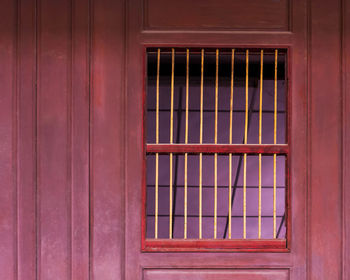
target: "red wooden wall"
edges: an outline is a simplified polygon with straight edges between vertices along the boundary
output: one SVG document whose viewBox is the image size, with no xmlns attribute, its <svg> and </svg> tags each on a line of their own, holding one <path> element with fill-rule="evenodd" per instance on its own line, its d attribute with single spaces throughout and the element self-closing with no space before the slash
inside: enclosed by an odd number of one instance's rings
<svg viewBox="0 0 350 280">
<path fill-rule="evenodd" d="M 0 279 L 153 279 L 193 279 L 193 273 L 201 279 L 260 279 L 350 279 L 350 96 L 350 57 L 347 51 L 350 46 L 350 3 L 346 0 L 213 1 L 105 0 L 1 0 L 0 11 L 0 253 Z M 292 248 L 291 253 L 140 253 L 140 210 L 142 174 L 142 118 L 143 62 L 144 48 L 151 45 L 262 46 L 283 46 L 291 50 L 292 138 Z"/>
</svg>

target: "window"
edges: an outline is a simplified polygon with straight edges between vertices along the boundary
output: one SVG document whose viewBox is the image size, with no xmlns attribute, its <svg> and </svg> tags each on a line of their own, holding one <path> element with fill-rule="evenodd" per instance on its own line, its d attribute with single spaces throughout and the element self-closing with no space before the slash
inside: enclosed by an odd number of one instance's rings
<svg viewBox="0 0 350 280">
<path fill-rule="evenodd" d="M 143 249 L 147 251 L 172 250 L 188 251 L 225 250 L 287 250 L 289 230 L 288 207 L 289 188 L 288 183 L 288 131 L 286 62 L 287 58 L 287 51 L 283 49 L 247 49 L 147 48 L 147 59 L 145 121 L 145 180 L 143 200 Z"/>
</svg>

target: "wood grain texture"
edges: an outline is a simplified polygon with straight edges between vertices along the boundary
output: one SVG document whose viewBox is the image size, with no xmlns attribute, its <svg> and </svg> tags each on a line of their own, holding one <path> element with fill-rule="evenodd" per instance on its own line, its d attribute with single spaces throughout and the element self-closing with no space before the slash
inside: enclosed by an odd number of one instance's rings
<svg viewBox="0 0 350 280">
<path fill-rule="evenodd" d="M 5 0 L 0 2 L 0 32 L 1 36 L 0 51 L 0 59 L 1 63 L 0 72 L 0 83 L 1 87 L 0 104 L 0 137 L 1 141 L 0 156 L 0 176 L 1 180 L 0 193 L 0 279 L 7 279 L 11 280 L 17 278 L 17 177 L 17 113 L 17 56 L 17 12 L 18 10 L 17 1 Z"/>
<path fill-rule="evenodd" d="M 141 228 L 142 221 L 141 217 L 142 213 L 141 209 L 142 197 L 142 183 L 145 178 L 143 175 L 144 169 L 143 160 L 145 155 L 144 150 L 143 125 L 142 121 L 144 104 L 143 95 L 143 88 L 145 68 L 144 64 L 145 58 L 144 48 L 140 44 L 138 35 L 141 30 L 142 22 L 142 16 L 141 1 L 137 0 L 126 1 L 126 8 L 127 12 L 126 17 L 127 21 L 126 26 L 126 42 L 127 46 L 126 51 L 126 84 L 125 115 L 125 129 L 126 133 L 125 138 L 125 200 L 126 198 L 125 210 L 125 279 L 129 280 L 134 279 L 141 279 L 142 275 L 140 259 L 141 255 Z"/>
<path fill-rule="evenodd" d="M 36 5 L 34 0 L 28 1 L 19 1 L 18 20 L 18 75 L 17 79 L 18 83 L 18 153 L 18 171 L 17 175 L 18 191 L 18 255 L 18 279 L 36 279 L 36 179 L 36 15 Z"/>
<path fill-rule="evenodd" d="M 265 0 L 267 1 L 251 0 L 244 1 L 230 0 L 219 1 L 211 0 L 199 0 L 189 1 L 183 0 L 173 1 L 151 0 L 144 0 L 143 6 L 144 29 L 157 30 L 206 30 L 210 29 L 223 30 L 256 30 L 285 31 L 289 31 L 289 20 L 290 6 L 288 0 Z"/>
<path fill-rule="evenodd" d="M 90 145 L 90 175 L 91 189 L 90 193 L 91 203 L 91 250 L 90 255 L 91 279 L 104 279 L 108 280 L 124 278 L 124 159 L 124 123 L 125 119 L 124 112 L 124 46 L 125 42 L 124 23 L 124 1 L 104 0 L 92 1 L 91 13 L 92 17 L 91 68 L 91 99 L 90 112 L 91 116 Z"/>
<path fill-rule="evenodd" d="M 71 275 L 72 226 L 71 221 L 72 161 L 72 111 L 71 64 L 72 66 L 71 20 L 72 14 L 71 1 L 65 0 L 56 2 L 38 1 L 38 46 L 37 115 L 37 154 L 38 158 L 37 167 L 37 177 L 38 196 L 37 200 L 38 256 L 38 279 L 69 279 Z"/>
<path fill-rule="evenodd" d="M 348 53 L 348 49 L 350 46 L 350 6 L 348 1 L 342 1 L 342 70 L 343 86 L 342 90 L 343 110 L 342 119 L 343 139 L 343 149 L 342 153 L 343 159 L 343 174 L 342 178 L 343 190 L 343 248 L 343 279 L 350 279 L 350 269 L 349 265 L 350 261 L 350 129 L 349 125 L 350 121 L 350 57 Z"/>
<path fill-rule="evenodd" d="M 146 153 L 161 153 L 159 154 L 168 153 L 202 153 L 206 154 L 221 153 L 225 154 L 229 153 L 238 154 L 244 153 L 251 154 L 256 154 L 260 153 L 265 154 L 288 154 L 288 145 L 284 144 L 276 145 L 269 145 L 239 144 L 233 144 L 229 145 L 223 144 L 147 144 L 146 149 Z"/>
<path fill-rule="evenodd" d="M 176 280 L 174 279 L 188 280 L 192 279 L 199 280 L 203 279 L 208 280 L 230 280 L 228 279 L 243 280 L 289 280 L 289 271 L 286 269 L 190 269 L 145 269 L 143 272 L 144 280 L 159 280 L 163 279 Z"/>
<path fill-rule="evenodd" d="M 342 187 L 341 183 L 342 157 L 342 142 L 341 131 L 342 127 L 341 78 L 341 1 L 311 1 L 310 30 L 309 38 L 310 42 L 310 92 L 309 115 L 310 119 L 309 128 L 310 137 L 309 154 L 310 158 L 309 215 L 309 253 L 308 257 L 309 271 L 309 279 L 342 279 Z"/>
<path fill-rule="evenodd" d="M 288 57 L 289 89 L 288 100 L 289 98 L 289 106 L 287 110 L 290 112 L 288 141 L 290 149 L 288 177 L 290 186 L 288 195 L 290 199 L 289 211 L 290 215 L 290 224 L 288 232 L 291 241 L 289 245 L 291 250 L 290 258 L 293 265 L 290 270 L 290 279 L 306 279 L 306 261 L 307 233 L 307 216 L 308 164 L 308 132 L 308 109 L 307 66 L 307 2 L 303 0 L 293 1 L 293 25 L 292 27 L 294 38 Z"/>
<path fill-rule="evenodd" d="M 148 252 L 238 252 L 288 252 L 286 240 L 244 240 L 240 239 L 234 240 L 215 240 L 211 239 L 207 240 L 177 240 L 145 239 L 144 244 L 143 251 Z"/>
<path fill-rule="evenodd" d="M 72 85 L 71 108 L 71 157 L 72 163 L 71 170 L 72 174 L 71 207 L 72 241 L 71 260 L 71 279 L 89 279 L 89 239 L 90 235 L 89 210 L 89 201 L 90 197 L 89 188 L 89 145 L 90 89 L 90 29 L 90 9 L 89 0 L 72 0 L 72 43 L 72 66 L 71 79 Z"/>
<path fill-rule="evenodd" d="M 350 279 L 350 241 L 350 140 L 350 57 L 347 51 L 350 45 L 350 4 L 344 0 L 295 0 L 292 5 L 287 1 L 247 1 L 245 9 L 237 10 L 243 2 L 225 0 L 219 3 L 209 0 L 198 2 L 146 0 L 115 1 L 111 0 L 14 1 L 4 0 L 0 2 L 0 84 L 1 88 L 0 101 L 0 279 L 142 279 L 294 279 Z M 145 149 L 143 130 L 144 53 L 147 46 L 199 46 L 282 47 L 288 49 L 290 130 L 289 141 L 289 160 L 290 210 L 289 252 L 259 253 L 215 252 L 196 253 L 180 252 L 141 252 L 141 207 Z M 182 18 L 178 16 L 183 9 L 179 5 L 190 6 Z M 197 11 L 197 4 L 206 7 Z M 267 9 L 276 2 L 276 8 Z"/>
</svg>

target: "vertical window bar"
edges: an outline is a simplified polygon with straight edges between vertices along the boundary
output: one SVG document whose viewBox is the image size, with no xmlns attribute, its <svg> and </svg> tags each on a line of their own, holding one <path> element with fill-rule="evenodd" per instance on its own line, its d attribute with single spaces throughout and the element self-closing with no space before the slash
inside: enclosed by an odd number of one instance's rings
<svg viewBox="0 0 350 280">
<path fill-rule="evenodd" d="M 170 115 L 171 113 L 170 120 L 170 144 L 173 144 L 173 125 L 174 95 L 174 61 L 175 51 L 173 47 L 172 49 L 172 62 L 171 83 L 171 110 Z M 173 175 L 172 172 L 173 172 L 172 168 L 173 158 L 173 153 L 170 153 L 170 159 L 169 166 L 170 164 L 169 181 L 169 239 L 172 239 L 172 218 L 173 220 L 172 213 L 172 190 L 173 178 L 172 180 Z"/>
<path fill-rule="evenodd" d="M 186 117 L 185 123 L 186 121 L 185 128 L 185 144 L 188 144 L 188 117 L 189 97 L 189 49 L 187 49 L 186 52 L 186 115 L 185 119 Z M 189 154 L 185 153 L 184 164 L 184 169 L 185 167 L 184 174 L 184 239 L 187 239 L 187 163 L 188 165 L 187 160 L 188 155 Z"/>
<path fill-rule="evenodd" d="M 246 50 L 246 82 L 245 95 L 246 99 L 245 108 L 245 125 L 244 140 L 244 144 L 247 144 L 248 126 L 248 101 L 249 103 L 248 89 L 249 83 L 248 85 L 249 66 L 248 68 L 249 60 L 249 50 Z M 244 167 L 243 174 L 243 238 L 246 239 L 246 173 L 247 159 L 247 155 L 245 152 L 244 156 L 244 160 L 243 169 Z"/>
<path fill-rule="evenodd" d="M 229 144 L 232 144 L 232 135 L 233 115 L 233 97 L 234 77 L 234 54 L 235 50 L 233 49 L 232 48 L 231 61 L 231 84 L 230 105 L 230 115 L 229 140 Z M 228 229 L 228 236 L 230 240 L 232 236 L 232 228 L 231 230 L 232 224 L 232 210 L 231 206 L 232 192 L 232 153 L 230 153 L 229 156 L 229 195 L 228 204 L 229 214 Z"/>
<path fill-rule="evenodd" d="M 218 157 L 217 153 L 215 153 L 214 158 L 214 239 L 218 238 L 217 237 L 217 163 Z M 215 89 L 215 130 L 214 134 L 215 139 L 214 140 L 215 144 L 217 144 L 217 136 L 218 116 L 218 73 L 219 55 L 219 51 L 220 50 L 216 49 L 216 68 Z"/>
<path fill-rule="evenodd" d="M 277 144 L 277 67 L 278 55 L 278 51 L 276 48 L 275 53 L 275 58 L 274 85 L 274 144 Z M 273 208 L 273 238 L 276 238 L 276 154 L 274 154 L 273 157 Z"/>
<path fill-rule="evenodd" d="M 262 103 L 263 83 L 263 50 L 261 50 L 260 59 L 260 88 L 259 109 L 259 144 L 262 144 Z M 261 196 L 262 188 L 261 184 L 262 168 L 262 156 L 260 152 L 259 155 L 259 179 L 258 177 L 259 183 L 258 208 L 258 239 L 261 239 Z"/>
<path fill-rule="evenodd" d="M 156 91 L 156 144 L 159 144 L 159 81 L 160 61 L 160 50 L 158 47 L 157 54 L 157 70 Z M 159 173 L 158 175 L 159 169 L 159 155 L 160 154 L 156 153 L 156 164 L 155 185 L 155 239 L 159 238 L 158 237 L 158 199 L 159 195 L 158 190 L 158 181 Z"/>
<path fill-rule="evenodd" d="M 249 104 L 248 87 L 249 86 L 248 84 L 249 66 L 248 68 L 249 60 L 249 50 L 246 50 L 246 77 L 245 94 L 245 122 L 244 139 L 244 144 L 247 144 L 248 126 L 248 108 Z"/>
<path fill-rule="evenodd" d="M 203 142 L 203 92 L 204 72 L 204 49 L 202 49 L 201 52 L 201 75 L 200 96 L 200 144 L 204 143 Z M 202 153 L 200 153 L 199 156 L 199 239 L 202 239 Z"/>
</svg>

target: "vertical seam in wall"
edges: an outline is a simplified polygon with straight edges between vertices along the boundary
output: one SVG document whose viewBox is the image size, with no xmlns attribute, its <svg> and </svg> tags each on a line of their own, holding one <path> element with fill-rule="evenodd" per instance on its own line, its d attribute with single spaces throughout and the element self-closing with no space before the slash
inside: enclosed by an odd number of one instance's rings
<svg viewBox="0 0 350 280">
<path fill-rule="evenodd" d="M 35 62 L 35 101 L 34 99 L 35 105 L 34 111 L 35 117 L 35 198 L 35 208 L 36 216 L 35 214 L 36 242 L 36 279 L 39 280 L 41 279 L 40 270 L 40 264 L 41 260 L 40 251 L 40 236 L 41 232 L 40 225 L 40 202 L 39 179 L 39 143 L 39 136 L 38 138 L 39 130 L 38 124 L 39 120 L 39 91 L 38 87 L 39 81 L 39 42 L 40 36 L 39 32 L 40 24 L 40 0 L 35 0 Z"/>
<path fill-rule="evenodd" d="M 121 112 L 123 121 L 122 126 L 123 124 L 123 132 L 124 130 L 123 137 L 122 145 L 123 151 L 123 162 L 126 163 L 126 157 L 127 151 L 126 153 L 127 133 L 127 118 L 126 116 L 127 100 L 127 43 L 128 35 L 127 31 L 128 23 L 127 25 L 128 13 L 128 1 L 123 0 L 124 10 L 123 9 L 124 16 L 124 27 L 123 32 L 124 32 L 123 36 L 124 40 L 123 47 L 123 70 L 124 77 L 121 78 L 122 82 L 123 104 Z M 122 276 L 121 274 L 122 279 L 126 279 L 126 270 L 125 272 L 126 264 L 126 211 L 127 211 L 126 207 L 127 203 L 126 186 L 126 164 L 122 165 L 121 165 L 123 169 L 121 173 L 123 175 L 123 179 L 122 177 L 124 195 L 122 201 L 122 208 L 124 212 L 123 215 L 123 247 L 121 251 L 123 252 L 121 267 Z"/>
<path fill-rule="evenodd" d="M 346 211 L 345 207 L 346 203 L 346 190 L 345 186 L 346 178 L 346 141 L 346 126 L 345 124 L 346 116 L 346 70 L 345 35 L 345 17 L 346 1 L 341 0 L 341 17 L 340 21 L 341 31 L 341 55 L 340 59 L 341 71 L 341 102 L 342 100 L 341 109 L 342 107 L 341 116 L 342 127 L 341 136 L 342 141 L 341 148 L 341 167 L 342 165 L 341 174 L 341 184 L 342 188 L 341 191 L 342 199 L 341 197 L 342 209 L 342 242 L 341 246 L 342 250 L 341 255 L 341 278 L 345 280 L 346 272 L 346 268 L 345 264 L 346 256 Z"/>
<path fill-rule="evenodd" d="M 88 158 L 88 172 L 89 206 L 89 242 L 89 265 L 88 270 L 89 280 L 93 280 L 93 249 L 92 245 L 93 239 L 93 194 L 93 172 L 92 174 L 93 166 L 92 158 L 93 146 L 92 142 L 93 140 L 92 134 L 93 136 L 93 105 L 92 101 L 93 89 L 92 69 L 93 67 L 92 63 L 93 59 L 92 47 L 93 33 L 92 29 L 93 23 L 93 0 L 88 0 L 88 36 L 88 79 L 89 101 L 89 120 L 88 127 L 89 125 L 88 141 L 89 145 Z"/>
<path fill-rule="evenodd" d="M 306 261 L 306 278 L 311 279 L 310 271 L 311 269 L 311 250 L 309 241 L 311 238 L 310 224 L 311 212 L 310 201 L 311 203 L 311 138 L 311 130 L 312 126 L 311 117 L 311 91 L 312 87 L 311 78 L 311 63 L 312 59 L 311 54 L 311 19 L 312 15 L 311 6 L 311 0 L 307 0 L 306 4 L 307 14 L 307 23 L 306 42 L 307 48 L 306 52 L 307 58 L 307 67 L 306 71 L 307 75 L 306 87 L 307 101 L 307 118 L 306 122 L 307 128 L 306 132 L 307 146 L 307 161 L 306 165 L 307 167 L 306 178 L 307 182 L 306 191 L 306 203 L 307 201 L 306 210 Z"/>
<path fill-rule="evenodd" d="M 73 15 L 74 17 L 73 8 L 73 4 L 74 0 L 69 0 L 70 5 L 69 30 L 70 31 L 68 36 L 70 37 L 68 41 L 67 47 L 69 58 L 70 63 L 67 63 L 67 86 L 68 84 L 67 93 L 67 152 L 67 175 L 68 183 L 66 195 L 67 203 L 68 207 L 67 216 L 67 231 L 68 265 L 67 269 L 68 279 L 72 279 L 73 243 L 73 222 L 74 224 L 73 215 L 73 175 L 72 177 L 73 169 L 73 106 L 73 102 L 74 96 L 72 92 L 73 75 L 73 35 Z"/>
<path fill-rule="evenodd" d="M 38 217 L 37 202 L 38 186 L 37 169 L 38 161 L 37 156 L 38 158 L 37 151 L 37 88 L 38 66 L 38 35 L 38 0 L 34 0 L 34 15 L 33 13 L 34 21 L 34 54 L 34 58 L 35 64 L 34 62 L 33 77 L 34 82 L 33 85 L 33 113 L 32 111 L 33 117 L 33 162 L 34 168 L 33 173 L 34 183 L 33 181 L 34 189 L 34 199 L 35 213 L 34 218 L 35 226 L 34 224 L 35 234 L 35 279 L 39 279 L 38 274 L 38 234 L 37 221 Z"/>
<path fill-rule="evenodd" d="M 19 227 L 19 204 L 18 173 L 19 160 L 18 145 L 19 147 L 18 138 L 19 120 L 18 116 L 19 112 L 19 97 L 20 58 L 19 54 L 20 34 L 20 6 L 20 0 L 16 0 L 14 5 L 16 14 L 15 17 L 15 29 L 14 44 L 15 50 L 13 54 L 14 58 L 14 75 L 13 79 L 14 87 L 14 93 L 12 99 L 12 138 L 13 136 L 12 143 L 12 166 L 14 189 L 14 214 L 15 212 L 14 227 L 15 234 L 14 241 L 14 253 L 15 258 L 14 263 L 14 279 L 18 279 L 18 273 L 19 269 L 18 265 L 19 259 L 19 235 L 18 231 Z"/>
</svg>

